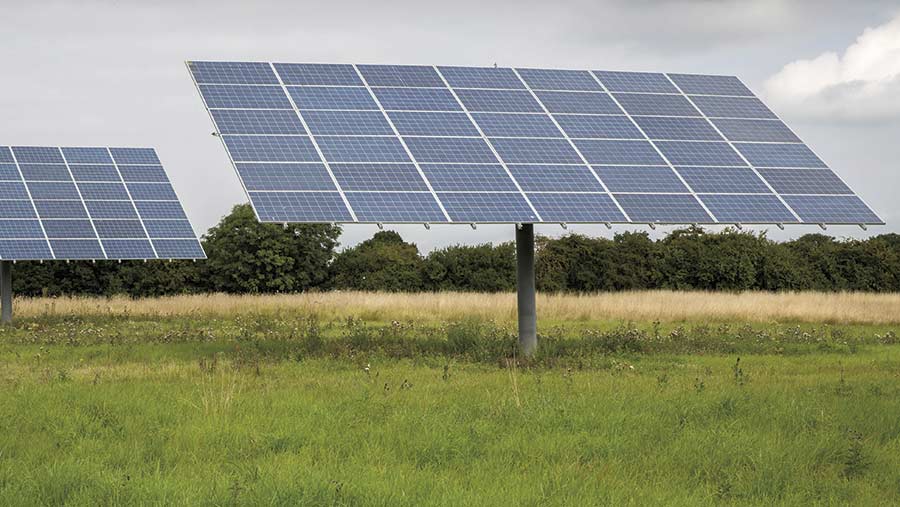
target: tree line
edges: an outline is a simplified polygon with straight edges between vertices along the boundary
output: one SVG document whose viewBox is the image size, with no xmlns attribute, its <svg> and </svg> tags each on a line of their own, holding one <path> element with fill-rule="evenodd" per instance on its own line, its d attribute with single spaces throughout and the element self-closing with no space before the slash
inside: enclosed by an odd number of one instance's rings
<svg viewBox="0 0 900 507">
<path fill-rule="evenodd" d="M 511 243 L 451 246 L 422 255 L 414 244 L 406 242 L 397 232 L 383 231 L 353 247 L 337 252 L 341 227 L 327 224 L 295 224 L 286 226 L 258 223 L 249 205 L 238 205 L 201 239 L 209 259 L 202 261 L 178 261 L 18 262 L 14 269 L 14 290 L 17 295 L 106 295 L 125 294 L 136 297 L 208 292 L 269 293 L 321 290 L 421 291 L 514 291 L 516 282 L 515 245 Z M 864 240 L 839 240 L 823 234 L 808 234 L 789 242 L 772 242 L 765 234 L 728 229 L 713 233 L 691 226 L 654 241 L 645 232 L 622 232 L 609 239 L 572 234 L 556 239 L 539 236 L 536 241 L 536 281 L 538 290 L 554 292 L 585 292 L 654 289 L 703 290 L 739 290 L 900 291 L 900 234 L 883 234 Z"/>
</svg>

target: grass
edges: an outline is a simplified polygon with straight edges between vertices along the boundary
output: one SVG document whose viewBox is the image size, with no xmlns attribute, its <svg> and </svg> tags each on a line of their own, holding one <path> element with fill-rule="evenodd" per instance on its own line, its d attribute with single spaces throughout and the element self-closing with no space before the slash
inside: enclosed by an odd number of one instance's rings
<svg viewBox="0 0 900 507">
<path fill-rule="evenodd" d="M 891 318 L 891 296 L 809 294 L 815 302 L 870 301 L 870 309 L 846 303 L 840 321 L 820 322 L 817 304 L 797 302 L 789 317 L 742 322 L 707 294 L 684 294 L 684 300 L 708 300 L 718 313 L 660 316 L 659 300 L 680 301 L 674 292 L 556 298 L 558 307 L 540 306 L 541 353 L 531 362 L 516 358 L 511 318 L 474 308 L 475 295 L 362 295 L 355 311 L 349 294 L 243 298 L 219 296 L 137 301 L 84 299 L 20 302 L 16 326 L 0 330 L 0 505 L 900 505 L 900 347 Z M 600 313 L 570 320 L 576 310 L 643 299 L 651 302 L 626 316 L 604 319 Z M 763 301 L 774 295 L 739 294 L 722 297 Z M 486 305 L 501 305 L 508 295 L 485 296 Z M 385 301 L 420 303 L 392 311 Z M 861 321 L 881 303 L 882 316 Z"/>
<path fill-rule="evenodd" d="M 78 315 L 83 316 L 114 315 L 159 317 L 185 315 L 208 317 L 227 317 L 234 314 L 262 313 L 293 311 L 329 318 L 355 317 L 379 321 L 404 320 L 450 320 L 473 317 L 513 321 L 516 311 L 515 294 L 447 293 L 421 294 L 346 292 L 327 292 L 289 295 L 268 295 L 238 296 L 221 294 L 182 296 L 137 300 L 124 297 L 102 298 L 19 298 L 15 304 L 17 315 L 26 318 L 50 315 Z M 675 322 L 695 321 L 738 322 L 797 322 L 839 324 L 900 324 L 900 294 L 852 293 L 776 293 L 754 292 L 730 293 L 659 291 L 638 291 L 585 295 L 539 294 L 537 304 L 540 318 L 560 322 L 621 320 Z"/>
</svg>

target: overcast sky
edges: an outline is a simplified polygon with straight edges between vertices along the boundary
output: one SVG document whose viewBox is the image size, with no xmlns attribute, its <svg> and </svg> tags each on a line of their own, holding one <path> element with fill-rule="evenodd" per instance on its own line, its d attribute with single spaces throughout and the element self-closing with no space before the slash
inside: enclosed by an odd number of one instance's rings
<svg viewBox="0 0 900 507">
<path fill-rule="evenodd" d="M 26 1 L 0 0 L 0 54 L 4 70 L 0 84 L 0 145 L 155 146 L 198 233 L 202 234 L 234 205 L 247 200 L 219 141 L 210 135 L 213 128 L 184 65 L 185 60 L 253 60 L 311 62 L 520 66 L 735 74 L 743 79 L 889 223 L 865 232 L 853 227 L 830 227 L 827 232 L 841 237 L 900 231 L 900 6 L 890 1 L 716 0 L 456 1 L 452 2 L 400 1 L 321 2 L 301 1 Z M 396 229 L 424 250 L 451 244 L 509 240 L 515 237 L 512 226 L 483 226 L 475 231 L 462 225 L 432 227 L 406 226 Z M 348 246 L 371 236 L 375 226 L 346 226 L 341 242 Z M 787 232 L 772 231 L 769 236 L 781 239 L 819 230 L 808 226 L 788 226 Z M 603 226 L 571 226 L 568 230 L 593 235 L 611 235 Z M 560 235 L 560 226 L 538 226 L 538 233 Z"/>
</svg>

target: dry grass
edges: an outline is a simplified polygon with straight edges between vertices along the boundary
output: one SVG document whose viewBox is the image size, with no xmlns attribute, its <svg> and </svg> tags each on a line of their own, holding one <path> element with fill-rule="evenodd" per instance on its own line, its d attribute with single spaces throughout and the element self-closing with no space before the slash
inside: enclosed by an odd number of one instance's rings
<svg viewBox="0 0 900 507">
<path fill-rule="evenodd" d="M 183 296 L 135 300 L 124 297 L 104 298 L 23 298 L 16 300 L 17 317 L 35 317 L 45 315 L 117 315 L 150 316 L 187 315 L 229 317 L 239 314 L 292 311 L 317 314 L 325 318 L 351 316 L 372 320 L 444 320 L 478 316 L 500 320 L 515 319 L 515 294 L 446 293 L 402 294 L 351 292 L 331 292 L 285 295 L 234 296 L 222 294 Z M 542 294 L 538 296 L 538 310 L 540 319 L 561 321 L 588 320 L 620 320 L 673 322 L 703 320 L 757 322 L 809 322 L 843 324 L 900 324 L 900 294 L 844 293 L 769 293 L 755 292 L 733 293 L 645 291 L 582 295 Z"/>
</svg>

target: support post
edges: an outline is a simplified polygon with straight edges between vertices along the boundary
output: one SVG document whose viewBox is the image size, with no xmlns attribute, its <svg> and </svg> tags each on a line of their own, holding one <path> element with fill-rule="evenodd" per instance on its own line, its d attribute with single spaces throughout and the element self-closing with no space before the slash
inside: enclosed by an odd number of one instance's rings
<svg viewBox="0 0 900 507">
<path fill-rule="evenodd" d="M 536 303 L 534 265 L 534 233 L 533 224 L 520 224 L 516 230 L 517 284 L 517 298 L 519 345 L 523 355 L 527 357 L 533 354 L 537 346 L 536 321 Z"/>
<path fill-rule="evenodd" d="M 10 324 L 12 321 L 12 261 L 0 261 L 0 321 L 4 324 Z"/>
</svg>

